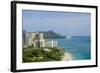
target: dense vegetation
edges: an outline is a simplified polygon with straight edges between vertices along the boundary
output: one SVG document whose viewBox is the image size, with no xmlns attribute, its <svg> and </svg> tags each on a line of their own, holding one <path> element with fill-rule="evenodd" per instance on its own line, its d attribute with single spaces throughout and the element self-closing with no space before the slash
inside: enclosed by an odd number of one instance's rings
<svg viewBox="0 0 100 73">
<path fill-rule="evenodd" d="M 32 47 L 23 48 L 23 63 L 32 62 L 39 62 L 52 61 L 60 61 L 61 60 L 63 55 L 64 55 L 64 53 L 63 49 L 59 49 L 56 47 L 50 48 L 52 47 L 44 47 L 38 48 L 31 46 Z"/>
</svg>

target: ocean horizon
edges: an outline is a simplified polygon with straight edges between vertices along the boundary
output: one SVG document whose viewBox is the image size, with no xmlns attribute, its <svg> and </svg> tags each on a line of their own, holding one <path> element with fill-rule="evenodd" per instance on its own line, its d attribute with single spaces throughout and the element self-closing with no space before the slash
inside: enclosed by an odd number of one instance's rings
<svg viewBox="0 0 100 73">
<path fill-rule="evenodd" d="M 58 47 L 63 48 L 65 52 L 72 54 L 73 60 L 84 60 L 91 59 L 91 37 L 87 36 L 73 36 L 70 38 L 57 39 L 53 39 L 56 40 L 58 43 Z"/>
</svg>

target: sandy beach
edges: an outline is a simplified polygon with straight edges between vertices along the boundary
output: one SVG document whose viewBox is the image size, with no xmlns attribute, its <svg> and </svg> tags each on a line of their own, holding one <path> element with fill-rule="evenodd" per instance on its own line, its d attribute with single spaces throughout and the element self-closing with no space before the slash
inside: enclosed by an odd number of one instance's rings
<svg viewBox="0 0 100 73">
<path fill-rule="evenodd" d="M 68 53 L 65 53 L 63 57 L 62 56 L 62 61 L 66 61 L 71 60 L 73 59 L 72 54 Z"/>
</svg>

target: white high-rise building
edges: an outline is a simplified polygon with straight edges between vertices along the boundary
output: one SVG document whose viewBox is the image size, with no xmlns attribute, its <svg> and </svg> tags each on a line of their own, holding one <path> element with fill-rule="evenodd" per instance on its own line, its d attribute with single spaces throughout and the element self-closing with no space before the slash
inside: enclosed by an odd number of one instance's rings
<svg viewBox="0 0 100 73">
<path fill-rule="evenodd" d="M 26 45 L 29 46 L 33 45 L 35 47 L 57 47 L 58 45 L 57 41 L 55 41 L 52 39 L 45 39 L 44 37 L 44 33 L 38 32 L 27 32 L 26 35 Z"/>
</svg>

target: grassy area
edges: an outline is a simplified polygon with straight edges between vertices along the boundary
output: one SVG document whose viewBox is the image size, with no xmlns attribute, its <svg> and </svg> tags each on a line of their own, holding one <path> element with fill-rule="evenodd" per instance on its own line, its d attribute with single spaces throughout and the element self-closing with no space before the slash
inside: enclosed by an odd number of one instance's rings
<svg viewBox="0 0 100 73">
<path fill-rule="evenodd" d="M 53 47 L 44 47 L 38 48 L 31 46 L 32 47 L 23 48 L 23 63 L 34 62 L 39 62 L 52 61 L 61 61 L 62 57 L 64 54 L 64 50 L 63 49 L 59 49 L 56 47 L 51 48 Z"/>
</svg>

